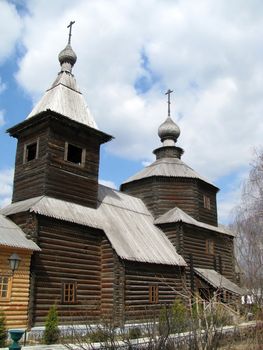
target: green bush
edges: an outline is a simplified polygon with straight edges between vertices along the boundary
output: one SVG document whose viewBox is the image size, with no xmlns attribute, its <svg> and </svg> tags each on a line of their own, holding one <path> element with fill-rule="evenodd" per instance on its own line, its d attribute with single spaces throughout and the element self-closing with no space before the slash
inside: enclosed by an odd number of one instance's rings
<svg viewBox="0 0 263 350">
<path fill-rule="evenodd" d="M 5 323 L 5 316 L 3 312 L 4 311 L 0 311 L 0 347 L 5 347 L 6 343 L 6 342 L 8 335 Z"/>
<path fill-rule="evenodd" d="M 137 339 L 142 336 L 142 332 L 140 328 L 138 327 L 133 327 L 135 328 L 130 328 L 128 333 L 129 337 L 129 339 Z"/>
<path fill-rule="evenodd" d="M 57 310 L 55 305 L 53 305 L 50 309 L 47 316 L 45 324 L 45 328 L 43 338 L 45 344 L 53 344 L 57 343 L 59 339 L 60 331 L 58 327 L 58 317 Z"/>
<path fill-rule="evenodd" d="M 172 306 L 169 307 L 167 306 L 162 307 L 159 318 L 159 334 L 163 336 L 168 334 L 171 333 L 179 333 L 183 332 L 187 330 L 189 325 L 189 318 L 188 311 L 184 304 L 180 301 L 176 299 Z"/>
<path fill-rule="evenodd" d="M 98 328 L 98 329 L 92 332 L 89 336 L 89 338 L 91 343 L 98 343 L 96 342 L 102 343 L 106 342 L 109 338 L 109 333 L 105 330 Z"/>
</svg>

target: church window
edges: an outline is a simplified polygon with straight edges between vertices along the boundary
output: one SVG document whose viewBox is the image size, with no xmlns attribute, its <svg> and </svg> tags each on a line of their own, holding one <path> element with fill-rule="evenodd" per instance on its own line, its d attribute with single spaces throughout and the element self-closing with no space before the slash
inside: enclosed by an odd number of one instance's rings
<svg viewBox="0 0 263 350">
<path fill-rule="evenodd" d="M 76 303 L 77 299 L 76 297 L 77 283 L 75 282 L 65 282 L 67 283 L 63 283 L 63 293 L 62 297 L 63 299 L 63 303 L 70 304 Z"/>
<path fill-rule="evenodd" d="M 153 304 L 157 304 L 159 300 L 159 286 L 157 285 L 150 285 L 149 288 L 149 303 Z"/>
<path fill-rule="evenodd" d="M 203 202 L 204 208 L 209 209 L 207 210 L 211 210 L 211 205 L 210 198 L 208 196 L 204 195 L 203 198 Z"/>
<path fill-rule="evenodd" d="M 38 141 L 28 144 L 26 144 L 24 150 L 24 163 L 26 163 L 38 158 Z"/>
<path fill-rule="evenodd" d="M 212 239 L 207 239 L 206 242 L 206 253 L 212 255 L 214 255 L 214 249 L 215 251 L 214 242 Z"/>
<path fill-rule="evenodd" d="M 84 165 L 85 159 L 85 149 L 80 148 L 80 147 L 70 144 L 66 142 L 65 147 L 65 160 L 78 165 Z"/>
<path fill-rule="evenodd" d="M 0 300 L 6 300 L 10 299 L 11 289 L 11 277 L 7 276 L 0 276 Z"/>
</svg>

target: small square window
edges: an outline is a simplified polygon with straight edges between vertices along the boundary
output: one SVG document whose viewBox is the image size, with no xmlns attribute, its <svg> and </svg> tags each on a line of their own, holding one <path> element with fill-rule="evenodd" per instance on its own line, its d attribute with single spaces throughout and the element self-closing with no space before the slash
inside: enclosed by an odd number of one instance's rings
<svg viewBox="0 0 263 350">
<path fill-rule="evenodd" d="M 24 150 L 24 163 L 26 163 L 38 158 L 38 141 L 28 144 L 26 144 Z"/>
<path fill-rule="evenodd" d="M 10 299 L 11 289 L 11 277 L 7 276 L 0 276 L 0 300 L 6 300 Z"/>
<path fill-rule="evenodd" d="M 63 289 L 62 302 L 66 304 L 72 304 L 76 303 L 77 299 L 76 297 L 77 283 L 75 282 L 66 282 L 68 283 L 63 283 L 62 288 Z"/>
<path fill-rule="evenodd" d="M 203 202 L 204 208 L 209 209 L 207 210 L 211 210 L 211 205 L 210 198 L 208 196 L 204 195 L 203 198 Z"/>
<path fill-rule="evenodd" d="M 82 165 L 84 164 L 85 160 L 85 150 L 77 146 L 70 144 L 66 142 L 65 147 L 65 156 L 64 158 L 65 160 L 75 164 Z"/>
<path fill-rule="evenodd" d="M 215 251 L 214 242 L 212 239 L 207 239 L 206 242 L 206 253 L 212 255 L 214 255 L 214 249 Z"/>
<path fill-rule="evenodd" d="M 157 304 L 159 300 L 159 286 L 157 285 L 150 285 L 149 288 L 149 303 L 153 304 Z"/>
</svg>

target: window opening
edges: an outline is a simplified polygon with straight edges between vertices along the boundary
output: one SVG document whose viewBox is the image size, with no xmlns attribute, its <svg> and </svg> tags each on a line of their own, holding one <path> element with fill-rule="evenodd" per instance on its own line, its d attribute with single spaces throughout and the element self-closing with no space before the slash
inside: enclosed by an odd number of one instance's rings
<svg viewBox="0 0 263 350">
<path fill-rule="evenodd" d="M 25 147 L 25 153 L 24 162 L 28 162 L 33 160 L 36 159 L 37 159 L 38 148 L 38 144 L 37 142 L 33 142 L 35 143 L 27 144 Z"/>
<path fill-rule="evenodd" d="M 75 303 L 76 301 L 76 283 L 74 282 L 72 283 L 63 283 L 63 303 Z"/>
<path fill-rule="evenodd" d="M 211 205 L 210 198 L 208 196 L 204 195 L 203 197 L 203 201 L 204 207 L 205 208 L 209 210 L 211 210 Z"/>
<path fill-rule="evenodd" d="M 215 249 L 214 245 L 214 241 L 210 239 L 207 239 L 206 242 L 206 253 L 209 254 L 214 255 L 214 251 Z"/>
<path fill-rule="evenodd" d="M 0 276 L 0 299 L 9 299 L 11 290 L 11 278 L 7 276 Z"/>
<path fill-rule="evenodd" d="M 66 157 L 65 157 L 67 161 L 80 165 L 83 163 L 84 163 L 83 158 L 83 149 L 79 147 L 75 146 L 71 144 L 66 144 Z"/>
<path fill-rule="evenodd" d="M 159 286 L 157 285 L 150 285 L 149 288 L 149 303 L 154 304 L 158 303 L 159 299 Z"/>
</svg>

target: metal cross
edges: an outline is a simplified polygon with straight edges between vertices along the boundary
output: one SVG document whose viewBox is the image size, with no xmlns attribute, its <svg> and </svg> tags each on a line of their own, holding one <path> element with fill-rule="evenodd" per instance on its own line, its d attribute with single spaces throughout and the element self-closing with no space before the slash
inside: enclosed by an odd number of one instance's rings
<svg viewBox="0 0 263 350">
<path fill-rule="evenodd" d="M 167 101 L 168 105 L 168 115 L 170 118 L 170 104 L 171 106 L 170 98 L 170 94 L 174 91 L 169 89 L 168 90 L 165 94 L 166 95 L 168 95 L 168 103 Z"/>
<path fill-rule="evenodd" d="M 69 25 L 68 24 L 67 28 L 70 28 L 69 33 L 68 44 L 72 43 L 71 42 L 72 30 L 72 26 L 75 22 L 76 21 L 71 21 Z"/>
</svg>

